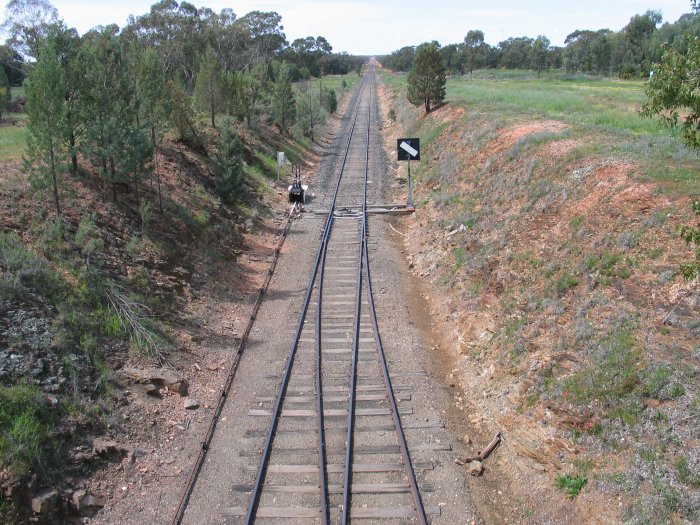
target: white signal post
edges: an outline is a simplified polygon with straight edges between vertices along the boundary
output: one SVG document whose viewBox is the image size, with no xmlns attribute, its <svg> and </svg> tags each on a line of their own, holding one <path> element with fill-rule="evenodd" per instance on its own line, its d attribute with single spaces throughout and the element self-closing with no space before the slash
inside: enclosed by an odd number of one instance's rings
<svg viewBox="0 0 700 525">
<path fill-rule="evenodd" d="M 283 152 L 277 152 L 277 180 L 278 184 L 280 181 L 280 168 L 282 168 L 285 164 L 285 153 Z"/>
</svg>

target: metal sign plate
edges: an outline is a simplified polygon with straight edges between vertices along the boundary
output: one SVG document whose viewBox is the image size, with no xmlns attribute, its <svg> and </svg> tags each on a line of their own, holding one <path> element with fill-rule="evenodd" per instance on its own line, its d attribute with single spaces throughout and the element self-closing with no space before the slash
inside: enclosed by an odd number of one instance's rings
<svg viewBox="0 0 700 525">
<path fill-rule="evenodd" d="M 420 160 L 420 143 L 419 138 L 401 138 L 397 140 L 397 147 L 398 159 L 399 161 Z"/>
</svg>

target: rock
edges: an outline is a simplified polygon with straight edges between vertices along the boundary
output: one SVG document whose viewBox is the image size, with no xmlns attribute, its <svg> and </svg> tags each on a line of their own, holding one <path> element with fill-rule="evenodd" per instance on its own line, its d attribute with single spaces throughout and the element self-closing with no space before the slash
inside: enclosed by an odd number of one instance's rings
<svg viewBox="0 0 700 525">
<path fill-rule="evenodd" d="M 145 389 L 149 395 L 159 395 L 161 389 L 166 387 L 171 391 L 176 392 L 183 397 L 187 395 L 189 386 L 188 381 L 181 375 L 169 369 L 164 368 L 150 369 L 143 369 L 127 367 L 122 369 L 117 372 L 117 377 L 121 379 L 145 386 L 140 389 Z"/>
<path fill-rule="evenodd" d="M 471 461 L 466 467 L 469 474 L 476 477 L 479 476 L 483 473 L 484 469 L 483 464 L 479 461 Z"/>
<path fill-rule="evenodd" d="M 104 507 L 106 501 L 104 497 L 90 494 L 85 490 L 77 490 L 71 497 L 71 503 L 74 510 L 80 514 L 86 516 L 92 515 L 100 508 Z"/>
<path fill-rule="evenodd" d="M 96 453 L 110 459 L 117 459 L 121 460 L 129 454 L 130 450 L 129 448 L 118 444 L 118 443 L 100 438 L 96 438 L 93 442 L 93 447 Z"/>
<path fill-rule="evenodd" d="M 32 512 L 41 515 L 50 515 L 54 514 L 58 511 L 59 501 L 59 494 L 54 490 L 50 489 L 46 489 L 34 496 L 31 501 Z"/>
<path fill-rule="evenodd" d="M 470 436 L 467 434 L 465 434 L 462 439 L 463 442 L 468 445 L 472 443 Z"/>
<path fill-rule="evenodd" d="M 188 397 L 184 399 L 184 407 L 185 409 L 194 410 L 198 408 L 199 408 L 199 403 L 196 399 Z"/>
</svg>

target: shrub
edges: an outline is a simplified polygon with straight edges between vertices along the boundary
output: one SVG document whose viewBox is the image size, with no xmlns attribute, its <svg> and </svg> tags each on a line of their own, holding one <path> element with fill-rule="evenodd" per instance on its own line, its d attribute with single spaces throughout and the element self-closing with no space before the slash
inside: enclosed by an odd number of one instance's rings
<svg viewBox="0 0 700 525">
<path fill-rule="evenodd" d="M 564 490 L 570 499 L 574 499 L 580 492 L 587 483 L 588 481 L 587 477 L 580 475 L 558 474 L 555 483 L 558 488 Z"/>
<path fill-rule="evenodd" d="M 30 470 L 42 469 L 44 461 L 44 446 L 47 442 L 52 424 L 52 419 L 41 392 L 36 387 L 25 385 L 19 385 L 12 387 L 0 386 L 0 464 L 16 474 L 22 474 Z"/>
</svg>

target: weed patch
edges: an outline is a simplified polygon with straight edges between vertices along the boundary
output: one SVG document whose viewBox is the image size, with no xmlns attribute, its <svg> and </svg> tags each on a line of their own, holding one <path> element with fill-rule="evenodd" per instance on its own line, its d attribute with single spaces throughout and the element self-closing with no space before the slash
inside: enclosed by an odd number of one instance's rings
<svg viewBox="0 0 700 525">
<path fill-rule="evenodd" d="M 574 499 L 581 491 L 588 481 L 587 477 L 578 475 L 563 474 L 558 474 L 555 481 L 556 487 L 565 491 L 566 495 L 571 499 Z"/>
</svg>

